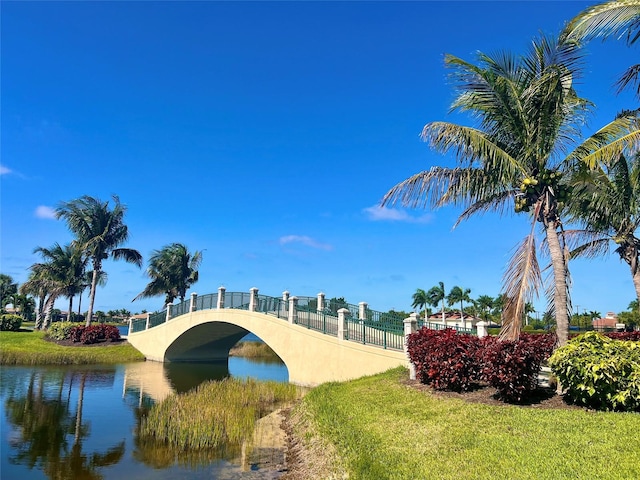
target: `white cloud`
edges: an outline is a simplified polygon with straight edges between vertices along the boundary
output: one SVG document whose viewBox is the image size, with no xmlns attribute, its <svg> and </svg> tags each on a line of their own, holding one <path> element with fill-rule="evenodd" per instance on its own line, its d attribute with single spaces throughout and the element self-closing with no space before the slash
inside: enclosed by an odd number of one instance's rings
<svg viewBox="0 0 640 480">
<path fill-rule="evenodd" d="M 363 209 L 363 211 L 370 221 L 394 221 L 412 223 L 427 223 L 433 220 L 433 216 L 430 214 L 425 214 L 415 217 L 410 215 L 407 211 L 394 208 L 390 208 L 377 206 L 374 206 Z"/>
<path fill-rule="evenodd" d="M 321 243 L 307 236 L 293 235 L 288 235 L 280 238 L 279 241 L 280 245 L 284 245 L 292 243 L 299 243 L 312 248 L 324 250 L 331 250 L 334 248 L 330 245 Z"/>
<path fill-rule="evenodd" d="M 4 175 L 12 173 L 12 170 L 3 165 L 0 165 L 0 175 Z"/>
<path fill-rule="evenodd" d="M 38 206 L 35 211 L 35 215 L 37 218 L 46 219 L 56 219 L 55 212 L 55 211 L 52 207 L 46 206 Z"/>
</svg>

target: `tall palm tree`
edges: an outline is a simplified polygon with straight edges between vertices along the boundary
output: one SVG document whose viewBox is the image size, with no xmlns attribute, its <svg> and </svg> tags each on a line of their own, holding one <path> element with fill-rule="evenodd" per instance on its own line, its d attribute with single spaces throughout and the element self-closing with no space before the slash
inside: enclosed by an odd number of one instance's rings
<svg viewBox="0 0 640 480">
<path fill-rule="evenodd" d="M 96 288 L 99 276 L 102 271 L 102 262 L 110 257 L 116 260 L 122 260 L 142 267 L 142 256 L 137 250 L 121 247 L 128 239 L 129 235 L 128 228 L 123 222 L 126 209 L 117 196 L 113 196 L 114 205 L 113 209 L 109 209 L 109 201 L 104 202 L 86 195 L 69 202 L 63 202 L 56 210 L 56 216 L 65 220 L 69 229 L 76 237 L 75 241 L 80 249 L 92 262 L 93 272 L 86 323 L 87 327 L 91 324 L 95 299 Z"/>
<path fill-rule="evenodd" d="M 591 258 L 608 253 L 612 241 L 616 246 L 615 253 L 629 265 L 637 298 L 640 300 L 640 240 L 635 233 L 640 226 L 640 151 L 629 159 L 624 155 L 620 155 L 607 167 L 577 173 L 574 178 L 573 198 L 570 208 L 572 219 L 580 223 L 585 229 L 567 231 L 568 239 L 574 246 L 571 252 L 572 257 L 583 257 Z"/>
<path fill-rule="evenodd" d="M 40 253 L 44 259 L 49 262 L 49 271 L 50 279 L 56 283 L 57 288 L 59 295 L 64 296 L 68 299 L 69 303 L 68 314 L 68 320 L 71 321 L 73 305 L 73 298 L 81 293 L 84 288 L 85 267 L 87 266 L 88 260 L 83 251 L 78 249 L 76 244 L 69 244 L 62 247 L 57 242 L 52 248 L 37 247 L 33 253 Z"/>
<path fill-rule="evenodd" d="M 43 323 L 46 299 L 49 292 L 46 280 L 43 278 L 42 273 L 39 268 L 32 265 L 30 268 L 30 272 L 26 282 L 20 285 L 20 293 L 27 295 L 33 295 L 38 299 L 38 303 L 36 311 L 35 328 L 37 330 L 41 330 Z"/>
<path fill-rule="evenodd" d="M 453 111 L 469 112 L 478 124 L 472 127 L 445 122 L 432 122 L 423 127 L 422 138 L 443 155 L 451 151 L 457 155 L 458 164 L 456 168 L 435 167 L 414 175 L 393 187 L 382 199 L 383 206 L 399 202 L 406 206 L 417 207 L 453 205 L 465 207 L 456 224 L 475 214 L 492 211 L 503 214 L 514 201 L 516 213 L 525 212 L 531 219 L 531 231 L 517 249 L 506 270 L 503 289 L 508 299 L 503 316 L 502 338 L 518 338 L 525 304 L 536 295 L 542 281 L 537 259 L 535 227 L 539 223 L 546 239 L 553 269 L 553 303 L 557 320 L 558 345 L 563 345 L 568 340 L 570 308 L 567 260 L 562 232 L 562 202 L 567 201 L 568 185 L 561 174 L 583 164 L 592 167 L 640 141 L 640 132 L 636 125 L 637 113 L 622 115 L 585 140 L 567 155 L 569 148 L 580 136 L 580 130 L 590 106 L 589 102 L 579 97 L 573 87 L 582 55 L 576 42 L 565 39 L 561 41 L 543 37 L 535 40 L 526 56 L 517 57 L 505 52 L 493 57 L 480 53 L 478 66 L 451 55 L 446 55 L 446 65 L 451 68 L 459 93 L 452 106 Z"/>
<path fill-rule="evenodd" d="M 476 299 L 475 303 L 482 313 L 482 317 L 485 322 L 489 319 L 489 314 L 490 310 L 494 307 L 495 302 L 493 297 L 486 295 L 481 295 Z"/>
<path fill-rule="evenodd" d="M 133 299 L 147 298 L 165 294 L 165 304 L 171 304 L 176 297 L 183 301 L 189 288 L 198 281 L 198 269 L 202 259 L 202 253 L 198 251 L 191 254 L 184 244 L 173 243 L 153 252 L 149 260 L 149 265 L 147 269 L 147 274 L 151 280 L 144 290 Z"/>
<path fill-rule="evenodd" d="M 412 297 L 413 301 L 411 306 L 415 309 L 422 310 L 428 304 L 427 293 L 424 289 L 417 289 L 415 293 L 414 293 Z"/>
<path fill-rule="evenodd" d="M 440 303 L 442 304 L 442 322 L 446 327 L 445 306 L 445 302 L 446 294 L 445 287 L 443 282 L 439 282 L 437 286 L 432 287 L 427 293 L 427 303 L 435 308 L 437 308 Z"/>
<path fill-rule="evenodd" d="M 39 299 L 38 309 L 36 315 L 35 330 L 41 329 L 46 330 L 50 324 L 53 307 L 55 302 L 59 296 L 63 295 L 64 291 L 64 275 L 65 269 L 61 262 L 55 262 L 59 259 L 54 255 L 47 255 L 48 249 L 42 249 L 38 248 L 34 251 L 43 254 L 43 262 L 36 263 L 31 265 L 29 277 L 26 282 L 21 285 L 20 290 L 21 294 L 29 294 L 36 295 Z"/>
<path fill-rule="evenodd" d="M 589 7 L 572 19 L 563 32 L 568 38 L 575 38 L 581 40 L 588 40 L 598 37 L 605 39 L 610 37 L 619 38 L 626 37 L 626 42 L 630 46 L 637 42 L 640 37 L 640 0 L 616 0 L 602 3 Z M 636 97 L 640 98 L 640 64 L 636 64 L 629 67 L 616 83 L 619 92 L 630 86 L 636 85 Z"/>
<path fill-rule="evenodd" d="M 471 302 L 470 295 L 471 291 L 469 288 L 463 289 L 458 286 L 454 286 L 446 297 L 448 302 L 449 306 L 453 306 L 455 304 L 459 302 L 460 304 L 460 316 L 462 329 L 466 327 L 465 323 L 463 306 L 463 302 Z"/>
</svg>

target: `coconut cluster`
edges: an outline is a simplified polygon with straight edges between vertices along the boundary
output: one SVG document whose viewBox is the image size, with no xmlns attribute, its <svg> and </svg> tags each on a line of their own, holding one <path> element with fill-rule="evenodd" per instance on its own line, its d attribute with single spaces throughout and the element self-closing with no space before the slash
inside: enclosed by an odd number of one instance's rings
<svg viewBox="0 0 640 480">
<path fill-rule="evenodd" d="M 533 204 L 535 204 L 545 191 L 549 192 L 558 200 L 558 208 L 563 208 L 569 194 L 569 189 L 566 185 L 560 184 L 562 173 L 551 170 L 545 170 L 535 177 L 538 178 L 525 178 L 520 187 L 521 194 L 516 196 L 515 205 L 515 212 L 528 212 Z"/>
</svg>

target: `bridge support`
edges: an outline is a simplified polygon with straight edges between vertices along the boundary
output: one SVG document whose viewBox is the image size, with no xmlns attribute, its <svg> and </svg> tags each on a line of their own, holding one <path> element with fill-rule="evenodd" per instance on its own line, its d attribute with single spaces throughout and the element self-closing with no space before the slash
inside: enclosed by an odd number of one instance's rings
<svg viewBox="0 0 640 480">
<path fill-rule="evenodd" d="M 366 313 L 368 306 L 367 302 L 360 302 L 359 305 L 359 320 L 366 320 Z"/>
<path fill-rule="evenodd" d="M 347 308 L 342 308 L 337 311 L 338 315 L 337 336 L 338 340 L 345 340 L 345 332 L 347 329 L 347 324 L 346 317 L 350 312 Z"/>
<path fill-rule="evenodd" d="M 223 309 L 225 304 L 225 291 L 226 291 L 225 287 L 221 286 L 218 290 L 218 294 L 217 309 Z"/>
<path fill-rule="evenodd" d="M 254 312 L 257 310 L 258 300 L 258 288 L 254 287 L 253 286 L 250 290 L 249 311 Z"/>
<path fill-rule="evenodd" d="M 477 323 L 477 334 L 478 338 L 482 338 L 488 335 L 487 327 L 487 323 L 483 321 L 481 321 Z"/>
<path fill-rule="evenodd" d="M 291 324 L 296 324 L 298 320 L 297 307 L 298 297 L 289 297 L 289 303 L 288 322 Z"/>
<path fill-rule="evenodd" d="M 411 361 L 408 353 L 407 342 L 407 337 L 413 333 L 417 332 L 417 325 L 419 317 L 418 313 L 412 313 L 409 318 L 404 319 L 403 323 L 404 327 L 404 336 L 403 349 L 408 361 L 410 377 L 411 381 L 416 379 L 416 372 L 415 367 Z"/>
<path fill-rule="evenodd" d="M 317 311 L 320 312 L 324 311 L 325 307 L 325 295 L 323 292 L 319 292 L 317 296 Z"/>
</svg>

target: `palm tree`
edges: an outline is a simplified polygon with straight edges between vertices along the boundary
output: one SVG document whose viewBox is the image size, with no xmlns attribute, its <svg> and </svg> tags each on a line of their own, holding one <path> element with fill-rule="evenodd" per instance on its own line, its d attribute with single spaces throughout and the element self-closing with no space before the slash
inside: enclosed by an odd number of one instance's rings
<svg viewBox="0 0 640 480">
<path fill-rule="evenodd" d="M 441 301 L 442 304 L 442 321 L 444 326 L 446 326 L 445 309 L 445 300 L 446 294 L 445 287 L 443 282 L 439 282 L 437 286 L 432 287 L 427 293 L 427 303 L 435 308 L 437 308 Z"/>
<path fill-rule="evenodd" d="M 589 102 L 577 96 L 573 86 L 579 71 L 578 66 L 582 57 L 576 42 L 541 38 L 534 41 L 528 54 L 519 58 L 504 52 L 494 58 L 480 53 L 478 66 L 447 54 L 445 63 L 454 70 L 454 78 L 460 91 L 451 109 L 471 113 L 478 122 L 477 128 L 445 122 L 428 123 L 423 129 L 422 138 L 440 153 L 454 152 L 459 160 L 456 168 L 435 167 L 414 175 L 393 187 L 382 199 L 383 206 L 400 202 L 405 206 L 416 207 L 455 205 L 465 207 L 456 224 L 476 214 L 491 211 L 503 214 L 514 200 L 516 213 L 525 212 L 531 219 L 531 231 L 517 249 L 506 270 L 503 289 L 508 299 L 504 312 L 502 338 L 515 338 L 519 336 L 525 303 L 537 295 L 542 279 L 536 256 L 535 226 L 540 222 L 546 240 L 553 270 L 553 294 L 559 346 L 568 340 L 570 308 L 567 258 L 565 251 L 561 211 L 569 190 L 562 174 L 584 164 L 592 167 L 639 141 L 640 133 L 636 125 L 637 112 L 622 115 L 587 139 L 567 155 L 568 148 L 579 135 L 579 129 L 590 106 Z"/>
<path fill-rule="evenodd" d="M 640 0 L 616 0 L 606 2 L 589 7 L 574 18 L 566 27 L 564 33 L 569 38 L 575 38 L 581 40 L 588 40 L 598 37 L 605 39 L 611 37 L 617 38 L 626 37 L 626 41 L 629 46 L 633 45 L 640 37 Z M 640 64 L 636 64 L 629 67 L 616 83 L 619 92 L 632 85 L 636 84 L 636 97 L 640 98 Z"/>
<path fill-rule="evenodd" d="M 113 195 L 114 206 L 112 211 L 109 207 L 109 201 L 104 202 L 86 195 L 69 202 L 63 202 L 56 210 L 56 216 L 65 220 L 70 230 L 76 237 L 75 241 L 80 249 L 92 262 L 93 272 L 86 323 L 87 327 L 91 324 L 95 299 L 96 288 L 99 276 L 102 271 L 102 261 L 110 257 L 116 260 L 122 260 L 142 267 L 142 256 L 137 250 L 120 247 L 127 241 L 129 236 L 128 227 L 124 224 L 123 220 L 126 209 L 117 196 Z"/>
<path fill-rule="evenodd" d="M 57 242 L 52 248 L 37 247 L 33 253 L 40 253 L 44 259 L 48 260 L 49 264 L 49 271 L 50 279 L 56 284 L 59 295 L 64 296 L 69 300 L 68 317 L 68 321 L 71 321 L 74 296 L 79 295 L 85 287 L 83 281 L 85 274 L 85 270 L 88 260 L 84 255 L 84 252 L 78 249 L 76 244 L 69 244 L 62 247 Z"/>
<path fill-rule="evenodd" d="M 640 224 L 640 151 L 629 160 L 625 155 L 621 155 L 607 167 L 590 171 L 579 172 L 574 178 L 575 185 L 572 204 L 569 209 L 573 219 L 583 225 L 584 230 L 569 230 L 567 233 L 570 243 L 579 244 L 571 250 L 571 258 L 583 256 L 591 258 L 608 253 L 612 242 L 617 246 L 615 251 L 623 261 L 629 265 L 637 297 L 640 301 L 640 239 L 634 235 Z"/>
<path fill-rule="evenodd" d="M 18 314 L 25 319 L 30 319 L 32 314 L 35 310 L 35 302 L 33 298 L 27 295 L 19 293 L 15 293 L 6 298 L 7 302 L 13 305 L 14 313 Z"/>
<path fill-rule="evenodd" d="M 133 299 L 147 298 L 165 294 L 165 304 L 171 304 L 176 297 L 183 301 L 187 290 L 198 281 L 198 269 L 202 259 L 202 253 L 198 251 L 191 254 L 185 245 L 178 243 L 173 243 L 153 252 L 149 260 L 147 274 L 151 280 L 144 290 Z"/>
<path fill-rule="evenodd" d="M 449 306 L 453 306 L 455 304 L 459 302 L 460 304 L 460 313 L 461 325 L 464 330 L 465 326 L 465 323 L 463 306 L 463 302 L 468 301 L 466 302 L 471 302 L 470 296 L 471 290 L 468 288 L 463 290 L 460 286 L 454 286 L 446 297 L 448 302 Z"/>
<path fill-rule="evenodd" d="M 12 295 L 18 292 L 17 283 L 14 282 L 12 277 L 8 275 L 4 274 L 0 274 L 0 310 L 4 311 L 5 306 L 9 303 L 8 298 Z"/>
<path fill-rule="evenodd" d="M 428 304 L 427 293 L 422 289 L 417 289 L 415 293 L 414 293 L 412 297 L 413 301 L 411 306 L 419 311 L 423 309 Z"/>
<path fill-rule="evenodd" d="M 476 299 L 475 303 L 482 313 L 482 317 L 485 322 L 489 320 L 489 313 L 492 308 L 494 308 L 494 301 L 493 297 L 486 295 L 481 295 Z"/>
<path fill-rule="evenodd" d="M 22 284 L 20 290 L 22 294 L 29 294 L 36 295 L 39 299 L 38 308 L 36 314 L 36 320 L 34 328 L 37 330 L 46 330 L 50 324 L 52 311 L 56 300 L 62 293 L 62 288 L 56 267 L 51 261 L 33 264 L 30 268 L 31 272 L 26 282 Z"/>
</svg>

